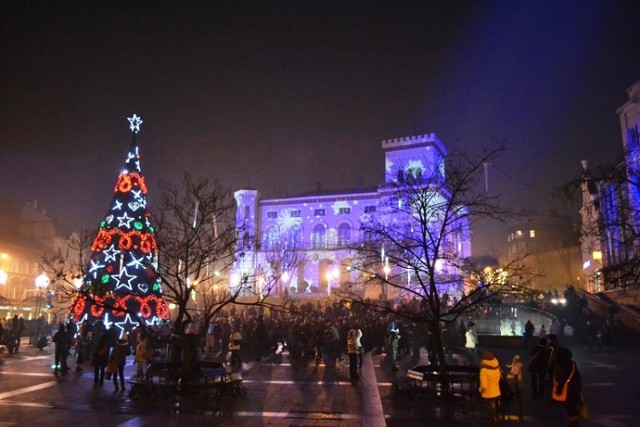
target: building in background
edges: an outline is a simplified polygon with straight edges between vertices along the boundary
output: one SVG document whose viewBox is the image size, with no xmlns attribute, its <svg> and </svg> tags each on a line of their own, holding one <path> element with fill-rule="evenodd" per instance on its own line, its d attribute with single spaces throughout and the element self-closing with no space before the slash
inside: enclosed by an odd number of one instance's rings
<svg viewBox="0 0 640 427">
<path fill-rule="evenodd" d="M 232 269 L 230 280 L 231 289 L 248 283 L 248 279 L 278 268 L 270 263 L 270 254 L 296 252 L 297 258 L 294 271 L 283 273 L 270 294 L 282 295 L 293 294 L 313 296 L 328 296 L 336 286 L 347 286 L 352 290 L 359 290 L 364 293 L 362 272 L 352 266 L 358 255 L 356 246 L 366 238 L 361 231 L 361 221 L 371 217 L 383 215 L 384 208 L 395 194 L 392 189 L 409 177 L 439 176 L 444 179 L 444 160 L 447 151 L 435 134 L 427 134 L 403 138 L 381 141 L 385 159 L 384 180 L 378 187 L 369 189 L 357 189 L 327 193 L 318 192 L 283 198 L 263 199 L 258 190 L 246 188 L 234 193 L 237 204 L 236 222 L 239 229 L 246 229 L 245 235 L 240 238 L 243 251 Z M 459 234 L 452 233 L 448 238 L 456 241 L 447 242 L 455 251 L 459 259 L 471 256 L 471 236 L 468 232 Z M 453 276 L 455 267 L 442 265 L 442 269 Z M 461 289 L 442 289 L 454 297 Z M 264 281 L 256 280 L 254 286 L 259 288 Z M 382 294 L 364 295 L 378 299 Z M 262 289 L 251 289 L 251 293 L 260 293 Z M 410 218 L 395 218 L 392 220 L 405 221 Z M 409 278 L 407 286 L 411 285 Z"/>
<path fill-rule="evenodd" d="M 559 215 L 555 210 L 545 213 L 523 210 L 507 225 L 508 257 L 509 261 L 520 260 L 524 267 L 534 275 L 529 284 L 534 289 L 545 292 L 555 290 L 562 292 L 566 285 L 580 282 L 581 268 L 581 259 L 578 235 L 571 218 Z"/>
<path fill-rule="evenodd" d="M 52 304 L 51 299 L 50 289 L 37 288 L 35 279 L 43 273 L 42 265 L 43 257 L 67 246 L 66 239 L 62 237 L 54 222 L 36 202 L 28 202 L 20 210 L 10 209 L 7 204 L 0 217 L 0 317 L 19 315 L 28 320 L 34 318 L 40 314 L 46 314 L 47 318 L 51 313 L 47 306 Z"/>
<path fill-rule="evenodd" d="M 640 80 L 627 90 L 629 100 L 616 111 L 619 116 L 625 159 L 622 163 L 595 174 L 590 169 L 587 161 L 583 161 L 581 224 L 581 240 L 585 286 L 590 292 L 596 292 L 637 287 L 640 277 L 640 112 Z"/>
</svg>

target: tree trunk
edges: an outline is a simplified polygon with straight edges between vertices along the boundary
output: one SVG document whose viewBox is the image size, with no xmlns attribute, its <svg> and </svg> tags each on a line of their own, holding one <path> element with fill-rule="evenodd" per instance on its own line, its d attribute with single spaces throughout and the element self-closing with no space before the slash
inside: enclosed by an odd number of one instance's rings
<svg viewBox="0 0 640 427">
<path fill-rule="evenodd" d="M 434 321 L 431 328 L 432 338 L 437 355 L 438 361 L 438 370 L 441 376 L 441 389 L 442 397 L 448 397 L 450 393 L 449 379 L 446 356 L 443 343 L 442 336 L 441 326 L 439 321 Z"/>
</svg>

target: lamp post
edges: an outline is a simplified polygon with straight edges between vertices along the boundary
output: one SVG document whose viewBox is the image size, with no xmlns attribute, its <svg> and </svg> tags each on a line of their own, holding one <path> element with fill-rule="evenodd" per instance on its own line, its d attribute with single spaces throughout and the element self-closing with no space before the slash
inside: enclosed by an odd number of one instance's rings
<svg viewBox="0 0 640 427">
<path fill-rule="evenodd" d="M 389 265 L 389 260 L 387 256 L 385 259 L 385 263 L 383 267 L 383 271 L 385 275 L 385 280 L 382 285 L 382 297 L 383 301 L 386 301 L 388 297 L 387 292 L 387 286 L 389 274 L 391 271 L 391 269 Z"/>
<path fill-rule="evenodd" d="M 38 318 L 40 313 L 41 307 L 41 302 L 44 294 L 49 285 L 50 281 L 48 277 L 44 272 L 35 278 L 35 287 L 39 290 L 37 299 L 36 303 L 35 318 L 37 327 L 36 328 L 35 342 L 37 343 L 42 326 L 40 323 Z"/>
</svg>

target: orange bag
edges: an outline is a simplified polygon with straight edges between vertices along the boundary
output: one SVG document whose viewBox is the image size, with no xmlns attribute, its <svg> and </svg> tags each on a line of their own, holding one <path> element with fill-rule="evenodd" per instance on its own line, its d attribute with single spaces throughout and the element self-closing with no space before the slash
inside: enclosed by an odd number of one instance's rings
<svg viewBox="0 0 640 427">
<path fill-rule="evenodd" d="M 565 402 L 567 397 L 569 383 L 573 376 L 575 372 L 575 363 L 573 363 L 571 372 L 569 376 L 563 385 L 560 393 L 557 392 L 558 388 L 558 384 L 554 375 L 553 383 L 553 387 L 551 393 L 551 397 L 554 401 L 561 402 Z"/>
</svg>

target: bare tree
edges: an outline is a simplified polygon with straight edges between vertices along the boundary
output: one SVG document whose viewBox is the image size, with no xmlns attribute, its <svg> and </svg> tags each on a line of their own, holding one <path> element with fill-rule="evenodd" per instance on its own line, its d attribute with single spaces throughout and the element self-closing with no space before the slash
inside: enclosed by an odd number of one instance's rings
<svg viewBox="0 0 640 427">
<path fill-rule="evenodd" d="M 44 255 L 42 259 L 42 268 L 49 276 L 51 280 L 50 291 L 55 294 L 56 307 L 54 311 L 59 318 L 66 316 L 66 310 L 80 287 L 91 249 L 92 244 L 96 231 L 91 231 L 85 229 L 73 233 L 66 241 L 64 246 L 58 249 L 52 254 Z"/>
<path fill-rule="evenodd" d="M 349 299 L 352 303 L 365 305 L 368 309 L 397 316 L 410 321 L 426 325 L 437 351 L 440 366 L 446 372 L 445 356 L 442 332 L 443 326 L 456 320 L 459 316 L 472 310 L 480 304 L 498 295 L 501 290 L 514 289 L 513 274 L 519 277 L 524 273 L 515 261 L 498 268 L 486 269 L 468 261 L 471 226 L 475 221 L 485 218 L 500 219 L 505 212 L 500 208 L 497 196 L 486 192 L 481 184 L 485 167 L 502 149 L 498 147 L 473 158 L 468 153 L 454 153 L 431 171 L 398 171 L 399 180 L 385 189 L 379 212 L 363 220 L 361 226 L 365 242 L 358 246 L 359 259 L 351 268 L 359 269 L 368 290 L 363 295 L 344 289 L 339 290 L 341 297 Z M 443 304 L 443 295 L 456 289 L 460 296 L 455 302 L 447 301 Z M 365 298 L 376 287 L 380 289 L 380 299 Z M 388 301 L 400 297 L 412 303 L 400 305 L 392 304 Z"/>
<path fill-rule="evenodd" d="M 180 186 L 162 182 L 162 198 L 157 222 L 159 259 L 158 269 L 167 302 L 175 305 L 175 334 L 179 337 L 183 373 L 190 372 L 197 351 L 208 330 L 209 323 L 222 309 L 231 304 L 268 305 L 267 299 L 280 274 L 289 269 L 282 259 L 274 259 L 279 255 L 274 253 L 273 266 L 278 265 L 279 269 L 272 269 L 268 272 L 261 271 L 242 278 L 241 286 L 231 287 L 228 275 L 238 257 L 243 255 L 243 245 L 240 237 L 245 235 L 244 230 L 236 225 L 234 200 L 230 192 L 222 187 L 219 182 L 211 178 L 195 179 L 185 173 Z"/>
</svg>

